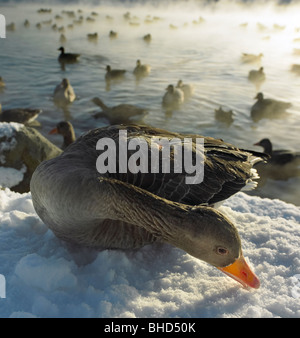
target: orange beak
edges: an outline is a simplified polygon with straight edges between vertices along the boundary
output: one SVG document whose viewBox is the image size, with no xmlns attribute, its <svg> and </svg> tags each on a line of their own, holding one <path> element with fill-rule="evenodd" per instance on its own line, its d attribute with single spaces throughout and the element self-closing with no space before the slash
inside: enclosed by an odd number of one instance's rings
<svg viewBox="0 0 300 338">
<path fill-rule="evenodd" d="M 58 134 L 58 129 L 56 127 L 52 129 L 49 133 L 50 134 Z"/>
<path fill-rule="evenodd" d="M 259 280 L 256 275 L 252 272 L 245 260 L 242 254 L 235 262 L 228 266 L 224 267 L 218 267 L 218 269 L 222 271 L 229 276 L 239 282 L 245 287 L 251 287 L 257 289 L 259 288 L 260 284 Z"/>
</svg>

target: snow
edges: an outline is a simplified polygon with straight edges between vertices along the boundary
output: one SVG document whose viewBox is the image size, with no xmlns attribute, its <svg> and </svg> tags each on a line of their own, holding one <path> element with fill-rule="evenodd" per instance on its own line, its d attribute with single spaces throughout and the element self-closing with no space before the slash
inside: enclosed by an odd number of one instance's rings
<svg viewBox="0 0 300 338">
<path fill-rule="evenodd" d="M 3 155 L 1 155 L 4 151 L 8 151 L 9 149 L 13 149 L 16 145 L 16 140 L 14 137 L 16 131 L 20 130 L 21 129 L 23 125 L 18 123 L 12 122 L 8 123 L 4 122 L 1 122 L 0 125 L 0 164 L 4 164 L 5 163 L 5 159 Z"/>
<path fill-rule="evenodd" d="M 215 268 L 190 256 L 184 252 L 169 245 L 157 244 L 133 251 L 106 250 L 99 252 L 71 247 L 57 239 L 39 218 L 33 207 L 30 193 L 19 194 L 6 189 L 0 191 L 0 273 L 6 280 L 6 289 L 0 290 L 0 317 L 94 317 L 115 318 L 120 317 L 155 318 L 240 317 L 300 317 L 300 208 L 280 201 L 249 196 L 241 192 L 227 200 L 220 209 L 224 213 L 231 218 L 238 228 L 242 241 L 243 252 L 248 262 L 260 279 L 261 287 L 257 290 L 246 290 L 239 284 Z"/>
<path fill-rule="evenodd" d="M 6 163 L 5 157 L 3 153 L 12 149 L 16 146 L 17 142 L 15 138 L 15 133 L 21 129 L 23 125 L 18 123 L 12 122 L 8 123 L 4 122 L 1 122 L 0 125 L 0 187 L 9 188 L 15 186 L 21 182 L 27 169 L 24 164 L 20 170 L 13 168 L 5 167 L 1 166 Z"/>
<path fill-rule="evenodd" d="M 22 181 L 24 177 L 24 173 L 25 173 L 27 169 L 25 165 L 23 165 L 20 171 L 14 168 L 0 167 L 0 187 L 5 187 L 9 188 L 13 187 L 17 185 Z"/>
</svg>

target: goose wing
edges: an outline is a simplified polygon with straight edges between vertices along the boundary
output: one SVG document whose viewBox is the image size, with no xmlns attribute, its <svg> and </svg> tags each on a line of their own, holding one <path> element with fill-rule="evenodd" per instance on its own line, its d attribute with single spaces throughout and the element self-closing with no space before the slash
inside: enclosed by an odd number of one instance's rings
<svg viewBox="0 0 300 338">
<path fill-rule="evenodd" d="M 183 162 L 180 173 L 174 171 L 175 165 L 174 160 L 175 156 L 173 146 L 170 150 L 170 170 L 166 173 L 162 172 L 162 156 L 163 147 L 160 148 L 160 143 L 159 139 L 164 138 L 170 140 L 175 138 L 181 140 L 185 138 L 189 138 L 193 139 L 193 148 L 192 157 L 195 164 L 197 154 L 195 143 L 196 138 L 203 138 L 199 135 L 183 135 L 145 126 L 114 126 L 98 129 L 93 132 L 93 138 L 88 140 L 95 145 L 99 138 L 104 137 L 109 137 L 115 140 L 117 147 L 117 161 L 119 157 L 118 141 L 120 129 L 126 129 L 129 143 L 132 138 L 142 138 L 149 145 L 153 137 L 157 137 L 156 142 L 160 154 L 159 169 L 158 173 L 151 172 L 151 148 L 148 147 L 146 156 L 148 160 L 148 172 L 140 172 L 134 173 L 130 170 L 125 173 L 119 173 L 120 162 L 117 163 L 117 173 L 106 173 L 107 176 L 126 182 L 146 190 L 154 194 L 172 201 L 193 205 L 204 204 L 202 203 L 212 204 L 224 200 L 242 189 L 253 179 L 257 177 L 252 169 L 257 153 L 253 154 L 249 151 L 241 150 L 225 142 L 208 137 L 204 137 L 204 149 L 205 157 L 203 182 L 196 184 L 187 184 L 186 179 L 189 176 Z M 138 152 L 136 150 L 127 150 L 127 159 L 133 161 L 132 156 Z M 135 157 L 138 166 L 141 158 Z"/>
</svg>

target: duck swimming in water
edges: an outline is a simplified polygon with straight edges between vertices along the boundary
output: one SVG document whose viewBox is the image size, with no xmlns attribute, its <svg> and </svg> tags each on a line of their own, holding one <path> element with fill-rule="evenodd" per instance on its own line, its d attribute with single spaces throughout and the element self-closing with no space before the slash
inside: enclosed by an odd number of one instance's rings
<svg viewBox="0 0 300 338">
<path fill-rule="evenodd" d="M 133 73 L 137 78 L 141 78 L 146 76 L 150 74 L 151 68 L 151 66 L 147 64 L 142 64 L 140 60 L 138 59 L 136 63 L 136 67 L 134 69 Z"/>
<path fill-rule="evenodd" d="M 61 53 L 58 58 L 58 61 L 62 63 L 74 63 L 78 62 L 81 55 L 79 54 L 69 53 L 65 53 L 65 48 L 63 47 L 61 47 L 57 50 L 61 51 Z"/>
<path fill-rule="evenodd" d="M 124 76 L 126 72 L 126 70 L 122 69 L 112 69 L 110 65 L 107 65 L 106 70 L 105 79 L 106 81 L 122 79 Z"/>
<path fill-rule="evenodd" d="M 181 80 L 179 80 L 176 86 L 176 88 L 178 88 L 183 91 L 184 95 L 184 100 L 186 100 L 191 97 L 194 93 L 194 86 L 190 84 L 183 83 L 183 81 Z"/>
<path fill-rule="evenodd" d="M 258 101 L 252 106 L 251 111 L 251 115 L 252 119 L 256 122 L 260 120 L 260 119 L 267 118 L 273 119 L 274 118 L 281 118 L 287 115 L 287 114 L 286 110 L 292 106 L 292 104 L 288 102 L 279 101 L 274 99 L 268 98 L 264 98 L 264 97 L 263 93 L 258 93 L 255 98 Z"/>
<path fill-rule="evenodd" d="M 164 95 L 162 100 L 162 104 L 164 108 L 173 108 L 175 109 L 179 107 L 184 101 L 184 95 L 183 91 L 179 88 L 175 88 L 174 85 L 170 84 L 166 89 L 167 92 Z"/>
<path fill-rule="evenodd" d="M 260 67 L 259 70 L 253 70 L 249 71 L 248 78 L 249 81 L 253 83 L 256 86 L 256 90 L 260 90 L 259 89 L 264 81 L 266 80 L 266 76 L 264 72 L 264 68 L 262 67 Z"/>
<path fill-rule="evenodd" d="M 263 56 L 263 54 L 261 53 L 257 55 L 255 54 L 243 53 L 241 58 L 243 63 L 260 63 Z"/>
<path fill-rule="evenodd" d="M 295 151 L 280 149 L 273 150 L 273 145 L 269 138 L 265 138 L 254 144 L 255 146 L 259 146 L 263 148 L 264 153 L 268 154 L 270 157 L 267 162 L 258 164 L 257 169 L 262 177 L 263 176 L 277 180 L 287 180 L 292 177 L 300 176 L 300 151 Z"/>
<path fill-rule="evenodd" d="M 64 78 L 60 84 L 55 87 L 53 98 L 54 102 L 59 106 L 65 106 L 73 102 L 76 98 L 75 92 L 68 79 Z"/>
<path fill-rule="evenodd" d="M 108 107 L 100 98 L 96 97 L 91 100 L 98 106 L 103 110 L 98 113 L 94 114 L 94 118 L 104 118 L 108 120 L 110 124 L 132 123 L 134 121 L 136 122 L 142 120 L 144 116 L 148 114 L 148 110 L 143 108 L 138 107 L 130 104 L 120 104 L 116 106 L 112 107 Z"/>
</svg>

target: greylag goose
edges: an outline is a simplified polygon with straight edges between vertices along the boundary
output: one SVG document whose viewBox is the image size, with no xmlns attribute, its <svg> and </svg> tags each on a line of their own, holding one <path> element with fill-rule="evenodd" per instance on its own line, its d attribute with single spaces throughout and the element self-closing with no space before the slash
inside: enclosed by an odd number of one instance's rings
<svg viewBox="0 0 300 338">
<path fill-rule="evenodd" d="M 184 94 L 182 90 L 178 88 L 175 88 L 173 84 L 172 86 L 170 83 L 166 89 L 167 92 L 164 94 L 162 102 L 163 107 L 168 108 L 178 108 L 184 101 Z"/>
<path fill-rule="evenodd" d="M 74 129 L 72 125 L 69 121 L 62 121 L 58 123 L 55 128 L 54 128 L 48 133 L 51 134 L 58 134 L 62 135 L 64 140 L 63 144 L 61 148 L 64 149 L 76 140 Z"/>
<path fill-rule="evenodd" d="M 174 133 L 152 127 L 117 125 L 95 129 L 81 136 L 73 143 L 57 158 L 41 163 L 34 173 L 31 182 L 31 191 L 34 208 L 42 220 L 54 233 L 60 239 L 95 249 L 135 249 L 157 241 L 168 243 L 185 251 L 191 255 L 218 268 L 244 285 L 259 288 L 259 280 L 247 265 L 243 257 L 238 231 L 230 220 L 212 207 L 216 202 L 224 200 L 240 190 L 257 177 L 252 166 L 259 158 L 248 151 L 240 150 L 234 146 L 212 138 L 195 135 L 186 135 Z M 175 173 L 174 162 L 170 164 L 170 173 L 136 172 L 130 172 L 127 168 L 135 153 L 129 149 L 130 142 L 143 139 L 149 146 L 153 141 L 157 151 L 162 152 L 164 147 L 158 144 L 162 137 L 171 141 L 177 139 L 181 144 L 186 136 L 197 142 L 196 138 L 204 139 L 204 181 L 199 184 L 185 184 L 186 172 Z M 116 168 L 121 168 L 115 171 L 106 172 L 107 153 L 105 149 L 108 143 L 112 146 Z M 150 159 L 152 147 L 146 147 L 146 158 Z M 175 151 L 169 148 L 172 152 L 169 158 L 173 161 Z M 161 157 L 157 154 L 160 163 L 156 169 L 162 168 Z M 118 159 L 125 156 L 125 166 Z M 198 156 L 194 146 L 192 157 Z M 138 164 L 136 156 L 132 163 Z M 98 171 L 95 164 L 99 161 Z M 99 170 L 105 172 L 100 175 Z M 129 159 L 127 163 L 126 153 Z"/>
<path fill-rule="evenodd" d="M 61 51 L 61 52 L 58 58 L 58 61 L 62 63 L 75 63 L 79 61 L 78 59 L 80 58 L 80 54 L 69 53 L 65 53 L 65 51 L 64 47 L 61 47 L 57 50 Z"/>
<path fill-rule="evenodd" d="M 136 62 L 136 67 L 134 69 L 133 74 L 138 78 L 144 77 L 150 74 L 151 68 L 151 66 L 147 64 L 142 64 L 140 60 L 138 59 Z"/>
<path fill-rule="evenodd" d="M 149 112 L 145 109 L 129 104 L 120 104 L 116 106 L 112 107 L 108 107 L 100 98 L 96 97 L 92 99 L 93 103 L 94 103 L 102 109 L 102 112 L 97 112 L 99 113 L 94 114 L 94 118 L 106 118 L 109 122 L 111 124 L 132 123 L 133 121 L 137 122 L 137 121 L 142 119 Z"/>
<path fill-rule="evenodd" d="M 227 124 L 228 125 L 232 124 L 233 122 L 233 112 L 232 110 L 226 111 L 223 110 L 221 106 L 220 108 L 215 110 L 215 119 L 219 121 Z"/>
<path fill-rule="evenodd" d="M 60 84 L 56 86 L 55 90 L 54 91 L 53 99 L 56 105 L 60 106 L 64 106 L 69 104 L 73 102 L 76 98 L 75 92 L 68 79 L 64 78 Z"/>
<path fill-rule="evenodd" d="M 252 119 L 256 122 L 264 118 L 280 118 L 285 116 L 286 114 L 286 110 L 292 106 L 292 104 L 288 102 L 279 101 L 274 99 L 266 98 L 265 99 L 263 93 L 258 93 L 255 98 L 258 101 L 252 106 L 251 111 L 251 115 Z"/>
<path fill-rule="evenodd" d="M 109 65 L 107 65 L 106 70 L 105 78 L 107 81 L 119 79 L 122 79 L 126 71 L 127 70 L 121 69 L 111 69 L 111 66 Z"/>
<path fill-rule="evenodd" d="M 260 67 L 259 70 L 253 70 L 249 71 L 248 76 L 248 80 L 253 83 L 256 87 L 257 91 L 265 80 L 266 78 L 264 71 L 264 68 L 262 67 Z"/>
<path fill-rule="evenodd" d="M 184 84 L 182 80 L 179 80 L 176 86 L 176 88 L 178 88 L 183 91 L 184 95 L 184 98 L 185 100 L 192 96 L 194 93 L 194 86 L 190 84 Z"/>
<path fill-rule="evenodd" d="M 41 109 L 35 109 L 19 108 L 15 108 L 2 111 L 1 106 L 0 104 L 0 122 L 16 122 L 22 124 L 29 124 L 34 121 L 37 117 L 42 111 Z"/>
<path fill-rule="evenodd" d="M 263 54 L 261 53 L 257 55 L 253 54 L 243 53 L 242 56 L 242 62 L 247 63 L 260 63 L 261 61 L 262 56 L 263 58 Z"/>
</svg>

